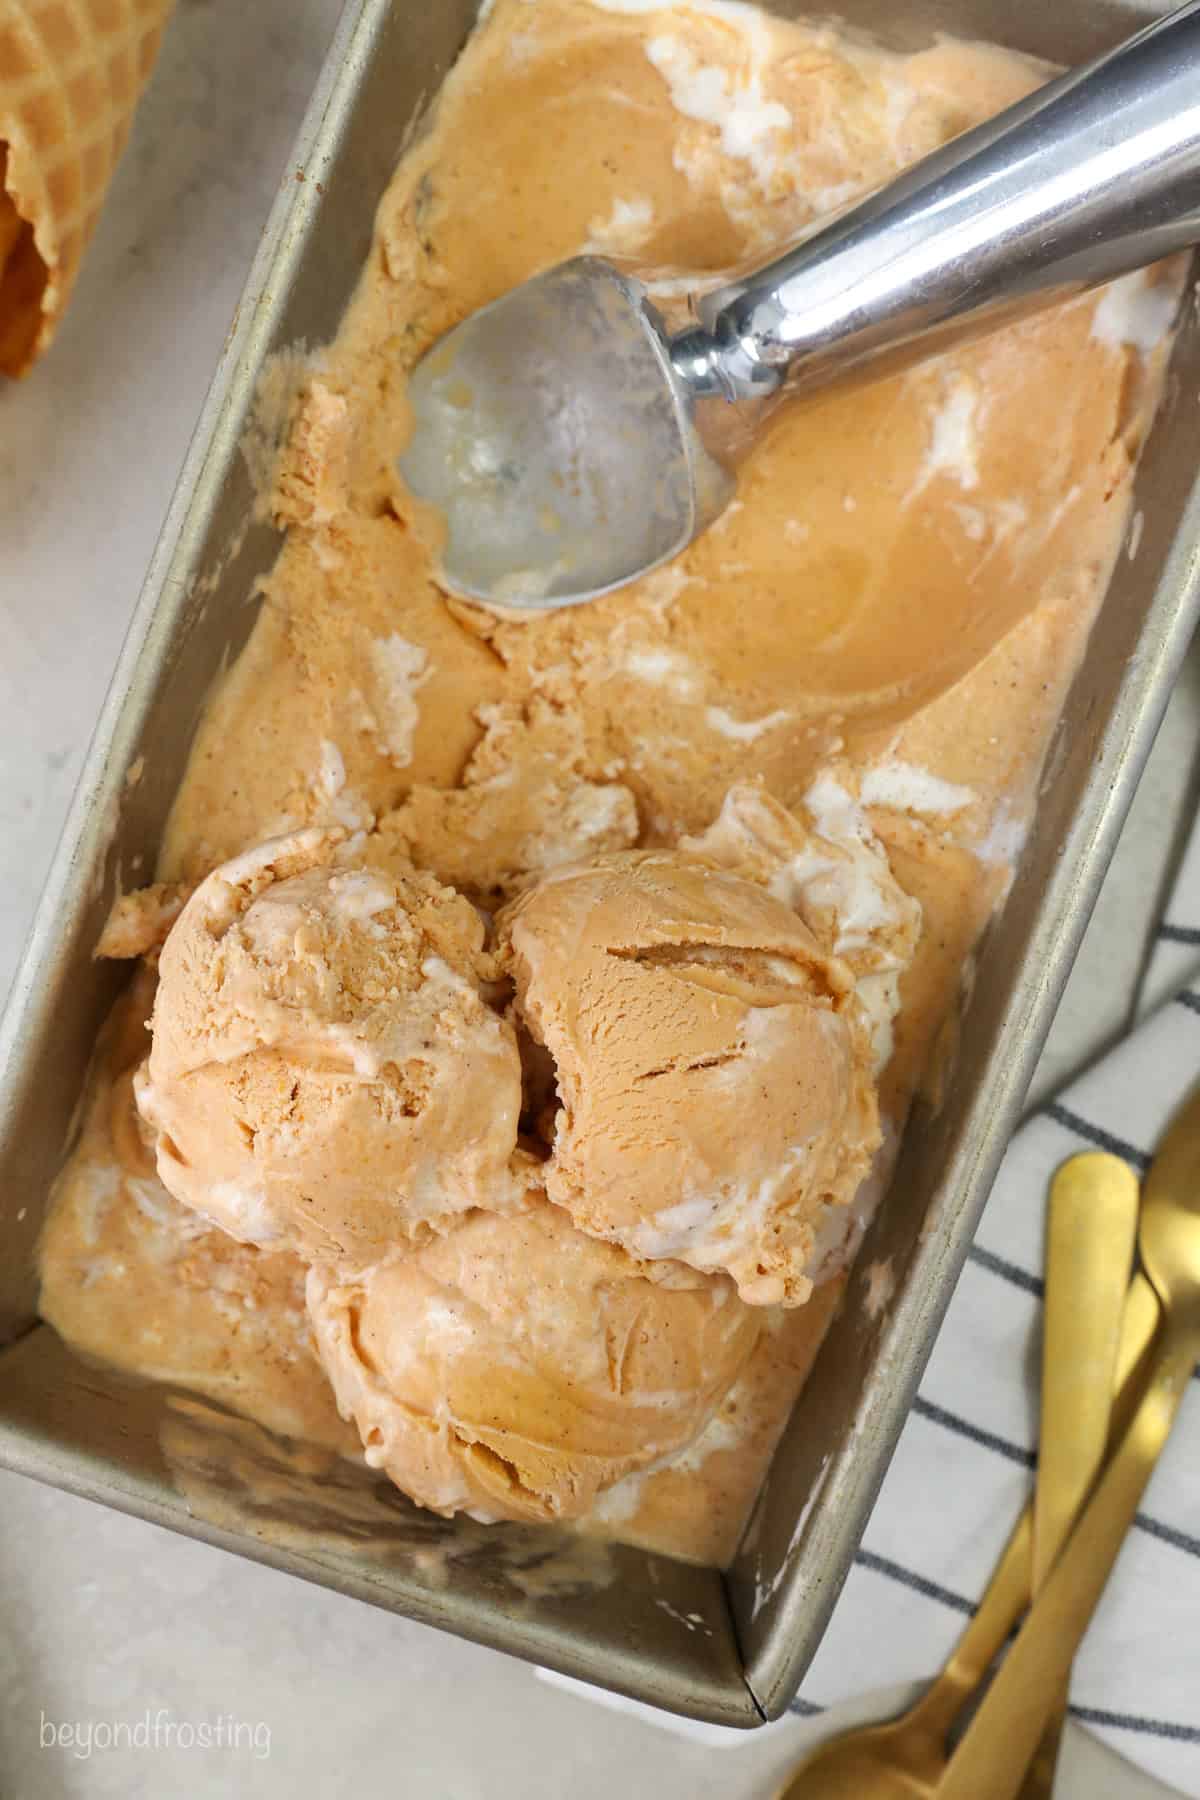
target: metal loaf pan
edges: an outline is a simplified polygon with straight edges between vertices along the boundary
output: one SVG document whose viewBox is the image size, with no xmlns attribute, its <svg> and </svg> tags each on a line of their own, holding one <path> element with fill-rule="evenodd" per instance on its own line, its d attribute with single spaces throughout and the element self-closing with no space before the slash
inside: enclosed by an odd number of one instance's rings
<svg viewBox="0 0 1200 1800">
<path fill-rule="evenodd" d="M 11 1468 L 475 1639 L 697 1718 L 749 1727 L 784 1710 L 816 1646 L 855 1550 L 952 1289 L 1198 612 L 1200 499 L 1194 480 L 1200 333 L 1191 308 L 1177 347 L 1166 405 L 1147 446 L 1134 503 L 1142 516 L 1137 558 L 1122 557 L 1050 756 L 1038 820 L 1012 895 L 983 947 L 950 1087 L 937 1117 L 919 1111 L 864 1256 L 891 1258 L 898 1283 L 889 1310 L 872 1324 L 850 1306 L 834 1324 L 776 1459 L 744 1552 L 728 1577 L 631 1550 L 614 1551 L 609 1580 L 564 1593 L 512 1582 L 501 1548 L 413 1510 L 412 1539 L 424 1553 L 379 1557 L 349 1536 L 291 1540 L 185 1504 L 162 1449 L 168 1397 L 157 1387 L 132 1387 L 75 1360 L 35 1317 L 34 1244 L 50 1186 L 63 1158 L 94 1038 L 121 977 L 90 954 L 123 868 L 150 867 L 205 696 L 222 662 L 241 648 L 253 617 L 245 599 L 279 547 L 275 533 L 253 520 L 250 484 L 239 448 L 264 358 L 281 347 L 329 341 L 370 248 L 373 216 L 409 124 L 436 90 L 472 25 L 473 0 L 350 0 L 268 225 L 141 596 L 0 1034 L 0 1460 Z M 1066 0 L 1054 8 L 1004 0 L 842 0 L 842 18 L 900 48 L 921 46 L 939 29 L 1000 42 L 1067 64 L 1117 41 L 1147 17 L 1145 6 Z M 380 1536 L 397 1536 L 397 1505 L 379 1497 Z M 144 754 L 145 776 L 129 787 L 125 771 Z"/>
</svg>

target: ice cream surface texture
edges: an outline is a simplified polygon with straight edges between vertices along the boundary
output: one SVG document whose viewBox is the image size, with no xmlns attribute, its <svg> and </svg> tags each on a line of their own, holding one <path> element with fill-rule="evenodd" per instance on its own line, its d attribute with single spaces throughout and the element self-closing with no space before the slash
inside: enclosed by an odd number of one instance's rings
<svg viewBox="0 0 1200 1800">
<path fill-rule="evenodd" d="M 858 1003 L 867 1015 L 876 1070 L 886 1066 L 893 1052 L 893 1021 L 900 1008 L 899 982 L 913 960 L 921 929 L 921 904 L 902 889 L 856 795 L 827 770 L 813 785 L 794 815 L 754 784 L 736 784 L 728 792 L 720 814 L 705 833 L 682 842 L 684 848 L 765 885 L 772 896 L 794 909 L 826 951 L 842 961 L 853 975 Z"/>
<path fill-rule="evenodd" d="M 78 1143 L 56 1192 L 53 1222 L 43 1261 L 41 1312 L 83 1356 L 114 1366 L 125 1374 L 199 1394 L 257 1420 L 272 1432 L 353 1455 L 356 1433 L 340 1419 L 320 1365 L 305 1308 L 306 1265 L 289 1251 L 266 1252 L 241 1244 L 174 1200 L 161 1184 L 133 1100 L 130 1078 L 149 1047 L 144 1024 L 153 1001 L 154 973 L 142 966 L 106 1022 Z"/>
<path fill-rule="evenodd" d="M 311 830 L 259 846 L 212 873 L 189 900 L 162 951 L 150 1057 L 137 1083 L 139 1109 L 154 1131 L 158 1173 L 171 1194 L 241 1241 L 359 1266 L 426 1234 L 448 1215 L 482 1203 L 501 1208 L 519 1192 L 509 1172 L 521 1102 L 520 1062 L 512 1027 L 483 999 L 483 926 L 475 907 L 425 873 L 383 872 L 339 859 L 342 833 Z"/>
<path fill-rule="evenodd" d="M 532 1190 L 516 1214 L 469 1213 L 423 1248 L 380 1264 L 353 1281 L 339 1282 L 319 1267 L 308 1275 L 308 1304 L 319 1349 L 342 1412 L 359 1426 L 368 1463 L 386 1470 L 404 1491 L 436 1512 L 548 1522 L 579 1518 L 611 1483 L 687 1445 L 697 1435 L 747 1360 L 763 1327 L 763 1314 L 739 1303 L 731 1283 L 670 1262 L 643 1262 L 574 1228 L 566 1214 Z"/>
<path fill-rule="evenodd" d="M 825 1211 L 852 1201 L 880 1139 L 868 1028 L 849 967 L 824 950 L 797 914 L 757 884 L 676 851 L 616 853 L 545 876 L 500 918 L 500 933 L 524 1023 L 554 1059 L 561 1106 L 545 1176 L 548 1194 L 583 1228 L 641 1256 L 670 1258 L 731 1275 L 744 1299 L 759 1304 L 800 1303 L 812 1292 L 807 1267 Z"/>
<path fill-rule="evenodd" d="M 739 471 L 735 503 L 668 566 L 595 603 L 547 615 L 502 617 L 445 593 L 432 521 L 405 490 L 395 462 L 409 426 L 406 371 L 446 330 L 515 284 L 584 248 L 621 259 L 663 303 L 765 255 L 1040 84 L 1047 69 L 1013 52 L 941 39 L 901 56 L 826 24 L 777 19 L 731 0 L 493 0 L 405 151 L 379 206 L 371 251 L 334 343 L 272 361 L 247 451 L 281 550 L 265 570 L 249 537 L 208 605 L 263 598 L 244 648 L 214 683 L 146 890 L 118 901 L 100 951 L 141 956 L 139 1019 L 161 977 L 148 1065 L 143 1043 L 99 1048 L 82 1138 L 60 1183 L 42 1245 L 44 1310 L 69 1344 L 332 1445 L 352 1438 L 424 1505 L 551 1519 L 709 1563 L 728 1561 L 840 1294 L 854 1330 L 874 1331 L 851 1262 L 912 1106 L 951 1064 L 965 974 L 1020 854 L 1049 740 L 1124 535 L 1137 456 L 1163 381 L 1179 273 L 1154 269 L 874 383 L 782 408 Z"/>
</svg>

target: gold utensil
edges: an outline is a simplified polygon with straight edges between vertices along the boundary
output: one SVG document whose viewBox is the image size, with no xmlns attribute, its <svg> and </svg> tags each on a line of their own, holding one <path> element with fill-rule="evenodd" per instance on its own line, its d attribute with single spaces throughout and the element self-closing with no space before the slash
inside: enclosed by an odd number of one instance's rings
<svg viewBox="0 0 1200 1800">
<path fill-rule="evenodd" d="M 775 1800 L 905 1800 L 932 1795 L 947 1766 L 946 1742 L 950 1729 L 1003 1647 L 1029 1600 L 1034 1517 L 1032 1503 L 1017 1523 L 980 1604 L 939 1676 L 910 1710 L 897 1719 L 851 1731 L 824 1744 L 793 1772 L 776 1792 Z M 1130 1286 L 1123 1315 L 1116 1379 L 1121 1395 L 1113 1417 L 1128 1418 L 1132 1396 L 1140 1389 L 1140 1374 L 1159 1321 L 1158 1303 L 1148 1283 L 1139 1275 Z"/>
<path fill-rule="evenodd" d="M 1163 1324 L 1144 1394 L 985 1699 L 960 1742 L 936 1791 L 938 1800 L 1014 1800 L 1079 1643 L 1083 1637 L 1200 1356 L 1200 1092 L 1177 1117 L 1157 1152 L 1144 1188 L 1139 1235 L 1142 1265 L 1162 1304 Z"/>
<path fill-rule="evenodd" d="M 979 1606 L 939 1676 L 912 1708 L 895 1720 L 852 1730 L 822 1745 L 783 1782 L 774 1800 L 901 1800 L 932 1794 L 946 1765 L 946 1739 L 953 1722 L 1003 1646 L 1028 1601 L 1033 1532 L 1032 1505 L 1021 1515 Z"/>
<path fill-rule="evenodd" d="M 1139 1184 L 1127 1162 L 1103 1152 L 1090 1152 L 1072 1158 L 1057 1171 L 1051 1186 L 1047 1211 L 1040 1423 L 1033 1532 L 1032 1593 L 1039 1592 L 1101 1465 L 1110 1427 L 1115 1370 L 1137 1229 Z M 1065 1684 L 1021 1790 L 1021 1800 L 1049 1800 L 1068 1698 Z"/>
</svg>

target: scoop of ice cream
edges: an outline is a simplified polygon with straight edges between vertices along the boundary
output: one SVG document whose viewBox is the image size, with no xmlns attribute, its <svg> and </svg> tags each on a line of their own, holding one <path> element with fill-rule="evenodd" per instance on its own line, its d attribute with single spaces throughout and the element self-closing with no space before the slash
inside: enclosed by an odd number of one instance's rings
<svg viewBox="0 0 1200 1800">
<path fill-rule="evenodd" d="M 399 807 L 382 817 L 371 841 L 371 854 L 385 854 L 395 846 L 413 863 L 491 908 L 549 868 L 636 843 L 640 826 L 632 792 L 619 782 L 593 780 L 588 772 L 582 720 L 536 696 L 526 707 L 498 704 L 477 709 L 484 732 L 456 787 L 416 784 Z"/>
<path fill-rule="evenodd" d="M 533 1191 L 516 1214 L 469 1213 L 428 1244 L 343 1280 L 317 1266 L 308 1277 L 307 1299 L 318 1348 L 342 1413 L 358 1425 L 367 1459 L 422 1505 L 447 1516 L 464 1510 L 476 1518 L 551 1521 L 578 1518 L 608 1484 L 687 1444 L 699 1434 L 759 1338 L 761 1315 L 741 1304 L 731 1283 L 670 1262 L 645 1263 L 575 1229 L 566 1214 Z"/>
<path fill-rule="evenodd" d="M 809 1262 L 824 1214 L 851 1201 L 880 1139 L 868 1030 L 848 965 L 824 949 L 797 913 L 756 883 L 677 851 L 619 853 L 550 874 L 509 907 L 498 921 L 501 948 L 527 1028 L 554 1058 L 560 1104 L 546 1176 L 548 1194 L 584 1228 L 646 1258 L 675 1258 L 699 1269 L 729 1272 L 747 1302 L 801 1304 L 812 1290 Z"/>
<path fill-rule="evenodd" d="M 857 995 L 869 1018 L 876 1072 L 888 1062 L 892 1047 L 892 1026 L 900 1005 L 899 981 L 911 962 L 921 928 L 921 905 L 902 889 L 892 873 L 884 847 L 874 833 L 855 795 L 826 771 L 809 788 L 800 814 L 789 811 L 754 783 L 739 783 L 730 788 L 717 820 L 702 835 L 684 840 L 682 847 L 755 880 L 797 912 L 823 947 L 843 960 L 854 974 Z"/>
<path fill-rule="evenodd" d="M 157 1171 L 172 1194 L 243 1241 L 295 1249 L 305 1256 L 364 1263 L 421 1234 L 449 1213 L 520 1197 L 509 1171 L 521 1098 L 520 1062 L 512 1028 L 487 1002 L 483 925 L 473 906 L 424 873 L 356 868 L 339 833 L 309 830 L 259 846 L 213 872 L 190 899 L 162 949 L 150 1055 L 136 1082 L 139 1109 L 155 1131 Z"/>
</svg>

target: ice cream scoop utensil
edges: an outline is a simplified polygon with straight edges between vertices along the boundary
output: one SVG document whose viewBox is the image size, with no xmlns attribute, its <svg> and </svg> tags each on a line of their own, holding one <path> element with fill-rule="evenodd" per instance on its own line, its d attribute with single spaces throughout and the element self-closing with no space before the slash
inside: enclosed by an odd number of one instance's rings
<svg viewBox="0 0 1200 1800">
<path fill-rule="evenodd" d="M 644 285 L 597 257 L 581 256 L 532 279 L 458 325 L 418 363 L 409 385 L 416 428 L 399 461 L 406 483 L 444 518 L 443 572 L 451 588 L 491 604 L 549 609 L 593 598 L 638 576 L 680 551 L 721 513 L 733 492 L 735 462 L 775 405 L 853 372 L 878 372 L 1150 263 L 1200 239 L 1200 0 L 1192 0 L 1098 60 L 1065 75 L 939 150 L 754 274 L 702 296 L 685 328 L 673 332 Z"/>
</svg>

